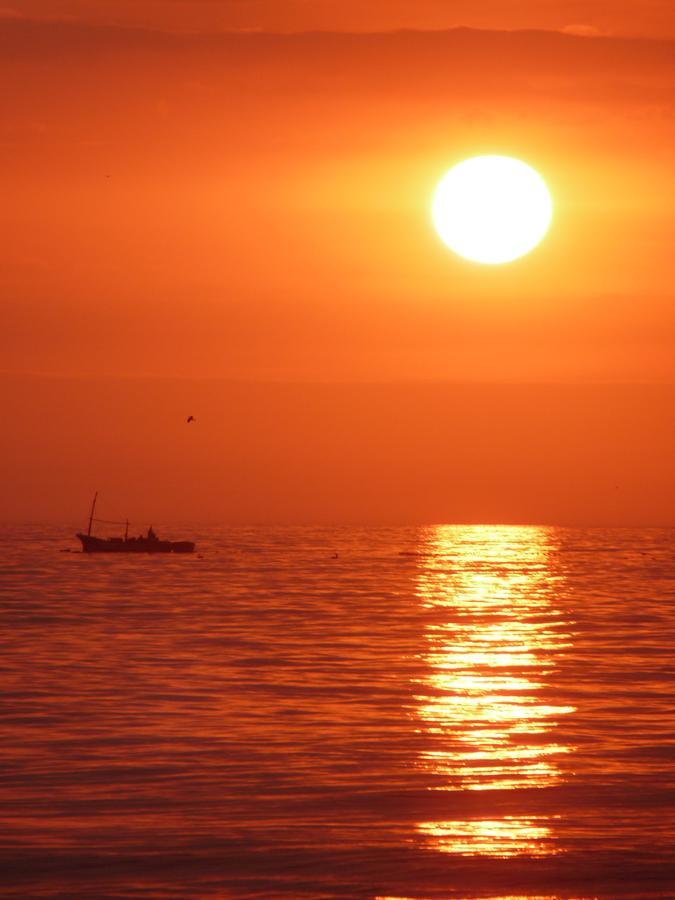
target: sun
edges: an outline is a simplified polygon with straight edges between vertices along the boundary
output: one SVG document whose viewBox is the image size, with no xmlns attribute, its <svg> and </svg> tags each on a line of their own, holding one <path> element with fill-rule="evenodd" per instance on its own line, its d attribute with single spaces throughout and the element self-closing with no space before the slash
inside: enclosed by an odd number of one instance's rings
<svg viewBox="0 0 675 900">
<path fill-rule="evenodd" d="M 487 155 L 466 159 L 448 171 L 437 186 L 432 202 L 432 215 L 437 232 L 445 244 L 457 254 L 468 260 L 492 265 L 510 262 L 529 252 L 542 240 L 550 225 L 553 209 L 551 195 L 542 177 L 530 166 L 515 158 L 495 155 Z"/>
</svg>

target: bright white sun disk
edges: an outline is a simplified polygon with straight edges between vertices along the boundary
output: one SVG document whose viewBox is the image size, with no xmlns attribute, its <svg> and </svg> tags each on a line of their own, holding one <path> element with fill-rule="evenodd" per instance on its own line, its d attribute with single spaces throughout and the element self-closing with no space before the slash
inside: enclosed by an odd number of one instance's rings
<svg viewBox="0 0 675 900">
<path fill-rule="evenodd" d="M 437 232 L 445 244 L 456 253 L 469 260 L 489 264 L 497 264 L 509 262 L 529 252 L 541 241 L 549 227 L 553 210 L 552 199 L 545 182 L 535 170 L 519 160 L 510 157 L 490 155 L 467 159 L 450 169 L 437 186 L 432 203 L 432 215 Z"/>
</svg>

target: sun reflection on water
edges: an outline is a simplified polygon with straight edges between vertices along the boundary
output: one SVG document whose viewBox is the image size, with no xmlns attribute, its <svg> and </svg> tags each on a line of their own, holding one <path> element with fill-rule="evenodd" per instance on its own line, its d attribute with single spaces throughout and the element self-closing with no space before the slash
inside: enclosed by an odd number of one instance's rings
<svg viewBox="0 0 675 900">
<path fill-rule="evenodd" d="M 416 697 L 416 713 L 429 740 L 418 764 L 432 776 L 432 789 L 442 791 L 509 791 L 554 787 L 564 779 L 559 760 L 574 748 L 554 739 L 558 719 L 574 711 L 573 707 L 556 704 L 551 685 L 558 658 L 571 644 L 570 623 L 555 605 L 557 576 L 552 568 L 550 538 L 547 529 L 534 527 L 439 527 L 428 530 L 417 577 L 417 592 L 430 615 L 425 658 L 429 670 Z M 524 815 L 419 823 L 419 831 L 436 850 L 455 854 L 505 857 L 522 855 L 539 856 L 559 852 L 553 841 L 550 817 Z"/>
<path fill-rule="evenodd" d="M 521 855 L 536 856 L 550 855 L 553 851 L 551 845 L 551 830 L 547 823 L 547 819 L 504 816 L 504 818 L 450 821 L 435 823 L 423 823 L 420 827 L 420 831 L 431 839 L 435 846 L 442 851 L 462 855 L 484 855 L 505 858 Z"/>
</svg>

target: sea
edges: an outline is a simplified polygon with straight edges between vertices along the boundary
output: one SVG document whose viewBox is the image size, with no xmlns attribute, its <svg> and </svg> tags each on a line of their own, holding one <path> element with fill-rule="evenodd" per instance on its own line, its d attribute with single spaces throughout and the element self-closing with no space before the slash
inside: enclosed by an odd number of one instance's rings
<svg viewBox="0 0 675 900">
<path fill-rule="evenodd" d="M 436 525 L 408 527 L 166 527 L 167 537 L 196 539 L 198 552 L 190 556 L 81 554 L 71 527 L 11 526 L 0 531 L 0 820 L 0 896 L 6 897 L 123 898 L 372 898 L 376 900 L 611 898 L 675 898 L 675 530 Z"/>
</svg>

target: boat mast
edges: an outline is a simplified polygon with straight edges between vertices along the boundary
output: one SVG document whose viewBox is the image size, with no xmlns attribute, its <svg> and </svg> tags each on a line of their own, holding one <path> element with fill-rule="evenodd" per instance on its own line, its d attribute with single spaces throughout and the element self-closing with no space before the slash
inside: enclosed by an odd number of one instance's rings
<svg viewBox="0 0 675 900">
<path fill-rule="evenodd" d="M 97 498 L 98 492 L 96 492 L 93 499 L 89 520 L 88 527 L 87 536 L 91 535 L 92 524 L 94 515 Z"/>
</svg>

